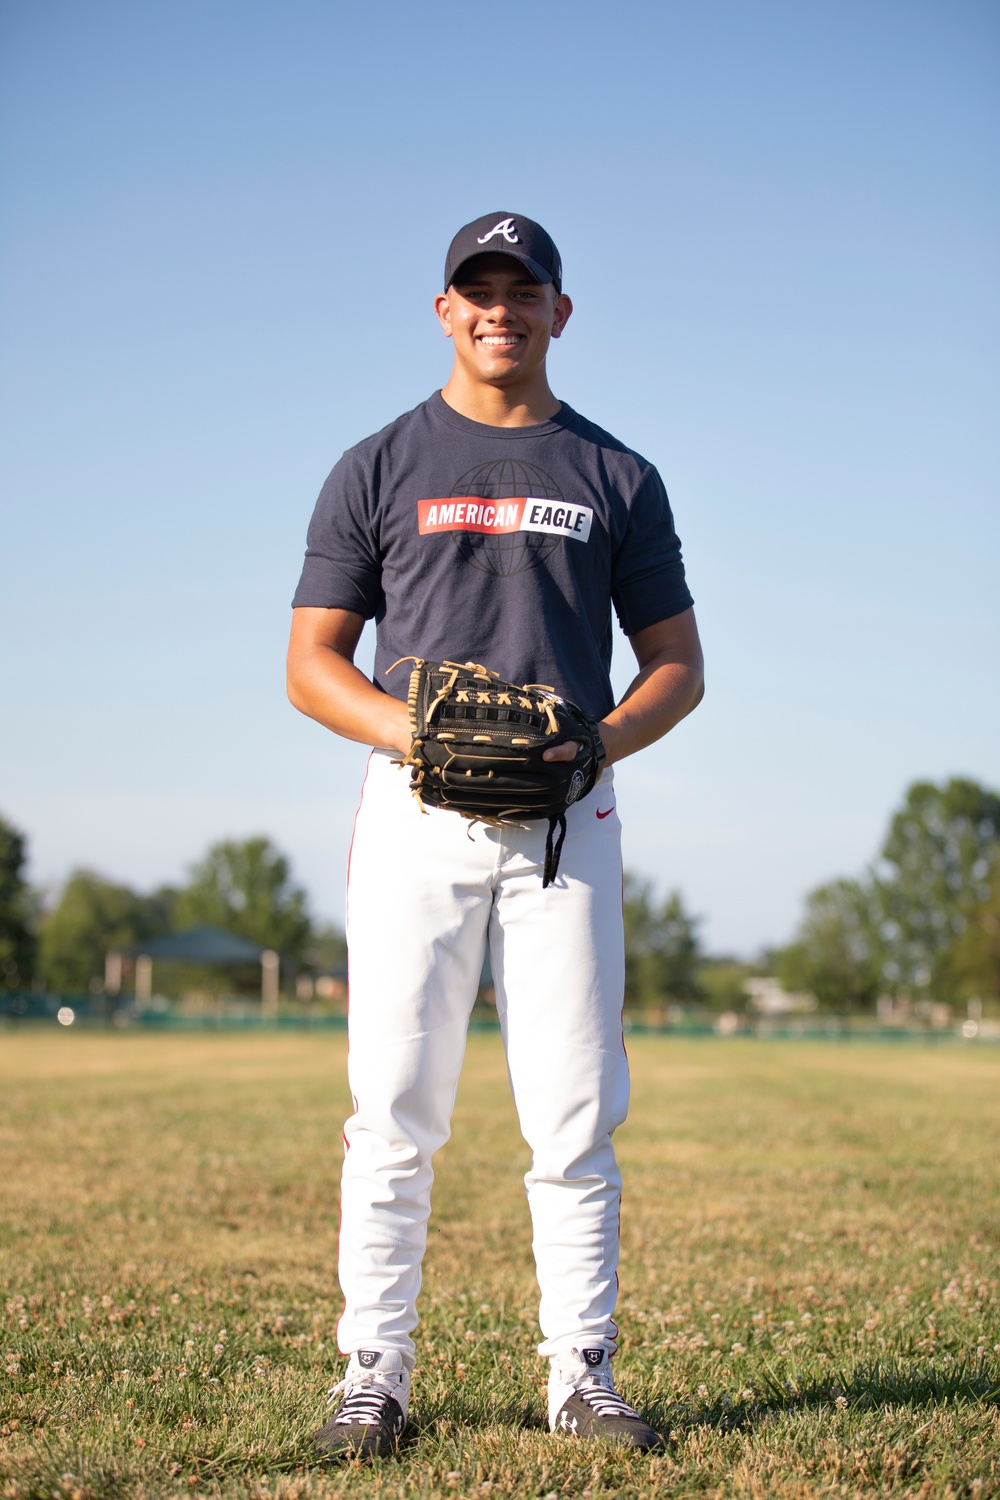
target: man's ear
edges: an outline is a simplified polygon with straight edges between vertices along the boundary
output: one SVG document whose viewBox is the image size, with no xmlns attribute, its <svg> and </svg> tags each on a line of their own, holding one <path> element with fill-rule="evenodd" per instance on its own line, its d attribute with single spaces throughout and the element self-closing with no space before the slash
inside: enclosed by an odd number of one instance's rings
<svg viewBox="0 0 1000 1500">
<path fill-rule="evenodd" d="M 450 309 L 450 303 L 447 293 L 437 294 L 434 303 L 435 312 L 446 337 L 452 337 L 452 331 Z"/>
<path fill-rule="evenodd" d="M 573 310 L 573 305 L 568 295 L 564 294 L 559 294 L 556 299 L 553 311 L 553 322 L 551 338 L 559 338 Z"/>
</svg>

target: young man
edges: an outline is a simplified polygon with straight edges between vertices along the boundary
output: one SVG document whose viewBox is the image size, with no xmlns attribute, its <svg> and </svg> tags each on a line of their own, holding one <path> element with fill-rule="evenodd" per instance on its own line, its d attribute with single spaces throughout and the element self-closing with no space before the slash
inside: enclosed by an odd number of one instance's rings
<svg viewBox="0 0 1000 1500">
<path fill-rule="evenodd" d="M 447 1138 L 470 1014 L 488 942 L 502 1034 L 521 1129 L 533 1155 L 526 1181 L 540 1291 L 541 1354 L 550 1358 L 550 1428 L 650 1449 L 661 1439 L 614 1391 L 609 1360 L 615 1352 L 620 1183 L 611 1138 L 627 1111 L 628 1074 L 621 1029 L 624 972 L 620 840 L 611 766 L 666 734 L 703 695 L 700 645 L 668 501 L 655 468 L 553 396 L 545 370 L 549 341 L 562 335 L 572 311 L 555 245 L 538 223 L 500 212 L 463 227 L 451 242 L 436 316 L 454 347 L 454 369 L 442 390 L 343 456 L 318 497 L 294 608 L 288 663 L 292 704 L 336 733 L 372 746 L 349 862 L 347 925 L 350 962 L 349 1078 L 356 1110 L 346 1125 L 339 1272 L 346 1305 L 338 1327 L 340 1349 L 350 1357 L 338 1407 L 316 1438 L 323 1451 L 368 1456 L 392 1451 L 405 1425 L 434 1154 Z M 608 761 L 595 790 L 569 808 L 558 878 L 543 890 L 545 821 L 509 828 L 470 823 L 453 810 L 418 806 L 399 760 L 410 749 L 406 665 L 389 675 L 393 662 L 407 656 L 480 662 L 515 683 L 546 683 L 597 718 Z M 639 673 L 616 707 L 610 684 L 612 603 L 637 658 Z M 374 684 L 352 665 L 363 624 L 378 622 Z M 548 757 L 574 758 L 571 742 L 545 751 Z"/>
</svg>

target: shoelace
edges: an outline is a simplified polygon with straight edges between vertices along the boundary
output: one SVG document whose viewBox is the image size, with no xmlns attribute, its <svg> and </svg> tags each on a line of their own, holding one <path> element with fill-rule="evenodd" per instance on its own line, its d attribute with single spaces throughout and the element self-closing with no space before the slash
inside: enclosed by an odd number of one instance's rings
<svg viewBox="0 0 1000 1500">
<path fill-rule="evenodd" d="M 640 1420 L 639 1416 L 611 1386 L 595 1380 L 591 1385 L 577 1387 L 576 1394 L 601 1417 L 612 1416 L 623 1417 Z"/>
<path fill-rule="evenodd" d="M 375 1375 L 364 1375 L 354 1379 L 334 1420 L 337 1425 L 348 1425 L 361 1422 L 369 1425 L 380 1421 L 385 1414 L 385 1402 L 393 1395 Z M 347 1382 L 342 1380 L 329 1391 L 328 1405 L 333 1405 L 340 1392 L 346 1390 Z"/>
</svg>

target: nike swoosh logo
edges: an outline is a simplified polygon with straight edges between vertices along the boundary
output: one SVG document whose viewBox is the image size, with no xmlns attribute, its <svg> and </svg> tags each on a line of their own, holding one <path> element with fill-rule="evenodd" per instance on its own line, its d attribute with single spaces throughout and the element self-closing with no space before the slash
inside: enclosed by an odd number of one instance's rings
<svg viewBox="0 0 1000 1500">
<path fill-rule="evenodd" d="M 613 807 L 605 811 L 596 810 L 596 815 L 598 819 L 603 819 L 610 815 L 614 810 L 614 805 Z"/>
</svg>

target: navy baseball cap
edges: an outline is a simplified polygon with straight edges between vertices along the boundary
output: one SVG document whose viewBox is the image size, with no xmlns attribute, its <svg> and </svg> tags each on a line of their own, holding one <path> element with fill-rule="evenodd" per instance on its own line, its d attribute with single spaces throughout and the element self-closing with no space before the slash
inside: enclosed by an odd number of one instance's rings
<svg viewBox="0 0 1000 1500">
<path fill-rule="evenodd" d="M 553 283 L 557 293 L 561 293 L 562 268 L 558 251 L 550 236 L 539 224 L 521 215 L 500 212 L 486 215 L 461 228 L 450 243 L 445 265 L 445 291 L 452 284 L 463 264 L 477 255 L 492 253 L 504 254 L 522 263 L 540 284 Z"/>
</svg>

